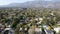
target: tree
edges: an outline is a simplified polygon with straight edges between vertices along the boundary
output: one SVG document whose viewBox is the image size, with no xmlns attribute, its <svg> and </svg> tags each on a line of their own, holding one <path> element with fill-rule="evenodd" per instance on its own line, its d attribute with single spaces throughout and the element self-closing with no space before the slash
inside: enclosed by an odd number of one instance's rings
<svg viewBox="0 0 60 34">
<path fill-rule="evenodd" d="M 17 18 L 15 18 L 12 23 L 11 26 L 12 28 L 16 28 L 16 26 L 19 22 L 20 20 Z"/>
</svg>

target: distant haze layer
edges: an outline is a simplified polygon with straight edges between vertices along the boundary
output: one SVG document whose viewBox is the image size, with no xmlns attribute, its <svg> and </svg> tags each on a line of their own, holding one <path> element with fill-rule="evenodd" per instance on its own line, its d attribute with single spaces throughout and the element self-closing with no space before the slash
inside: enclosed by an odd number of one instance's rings
<svg viewBox="0 0 60 34">
<path fill-rule="evenodd" d="M 0 0 L 0 5 L 7 5 L 11 3 L 22 3 L 30 1 L 34 1 L 32 0 Z"/>
<path fill-rule="evenodd" d="M 22 3 L 30 1 L 60 1 L 60 0 L 0 0 L 0 5 L 7 5 L 11 3 Z"/>
</svg>

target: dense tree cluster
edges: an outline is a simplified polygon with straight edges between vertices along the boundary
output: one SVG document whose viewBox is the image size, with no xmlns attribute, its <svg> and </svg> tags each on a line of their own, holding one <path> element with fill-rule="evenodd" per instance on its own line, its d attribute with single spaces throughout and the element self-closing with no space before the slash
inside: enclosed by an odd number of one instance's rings
<svg viewBox="0 0 60 34">
<path fill-rule="evenodd" d="M 28 32 L 30 29 L 30 28 L 34 30 L 35 27 L 41 26 L 45 24 L 51 27 L 52 30 L 56 25 L 57 27 L 57 22 L 60 21 L 60 9 L 46 8 L 17 8 L 19 9 L 13 8 L 9 8 L 7 9 L 0 9 L 0 24 L 2 24 L 4 29 L 5 29 L 9 24 L 11 28 L 14 29 L 14 34 L 25 34 L 23 33 L 28 34 Z M 39 22 L 39 18 L 43 18 L 42 22 L 40 24 L 36 24 Z M 42 34 L 45 34 L 44 29 L 42 26 L 41 28 L 44 33 Z M 36 20 L 34 19 L 38 18 L 38 20 Z M 59 24 L 58 26 L 60 26 Z M 35 34 L 35 32 L 33 33 Z"/>
</svg>

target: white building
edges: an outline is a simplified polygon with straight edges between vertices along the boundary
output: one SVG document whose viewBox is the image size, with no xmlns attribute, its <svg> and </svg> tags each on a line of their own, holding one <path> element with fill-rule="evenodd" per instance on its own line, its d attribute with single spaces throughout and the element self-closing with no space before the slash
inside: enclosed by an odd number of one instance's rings
<svg viewBox="0 0 60 34">
<path fill-rule="evenodd" d="M 57 32 L 55 33 L 59 33 L 60 29 L 60 27 L 56 27 L 53 29 Z"/>
</svg>

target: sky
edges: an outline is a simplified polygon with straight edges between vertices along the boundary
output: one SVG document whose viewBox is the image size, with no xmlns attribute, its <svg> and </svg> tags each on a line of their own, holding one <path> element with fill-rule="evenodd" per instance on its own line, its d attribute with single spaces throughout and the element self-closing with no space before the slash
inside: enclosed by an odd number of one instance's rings
<svg viewBox="0 0 60 34">
<path fill-rule="evenodd" d="M 0 5 L 7 5 L 11 3 L 23 3 L 29 1 L 35 1 L 33 0 L 0 0 Z M 53 1 L 51 0 L 42 0 L 45 1 Z M 34 0 L 37 1 L 39 0 Z"/>
<path fill-rule="evenodd" d="M 21 3 L 29 1 L 34 1 L 32 0 L 0 0 L 0 5 L 6 5 L 12 3 Z"/>
</svg>

